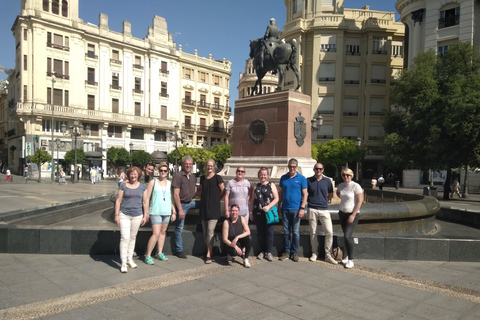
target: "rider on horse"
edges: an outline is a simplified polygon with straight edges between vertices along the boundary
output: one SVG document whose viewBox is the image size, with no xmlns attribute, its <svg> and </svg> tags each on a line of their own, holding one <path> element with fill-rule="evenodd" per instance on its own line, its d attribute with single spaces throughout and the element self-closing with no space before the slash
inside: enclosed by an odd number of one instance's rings
<svg viewBox="0 0 480 320">
<path fill-rule="evenodd" d="M 273 50 L 274 50 L 276 45 L 275 45 L 280 36 L 281 32 L 278 26 L 275 25 L 275 19 L 271 17 L 270 21 L 270 25 L 267 26 L 264 38 L 262 41 L 265 48 L 270 53 L 268 54 L 273 55 Z M 261 55 L 260 67 L 263 68 L 264 52 L 264 50 L 262 50 Z"/>
</svg>

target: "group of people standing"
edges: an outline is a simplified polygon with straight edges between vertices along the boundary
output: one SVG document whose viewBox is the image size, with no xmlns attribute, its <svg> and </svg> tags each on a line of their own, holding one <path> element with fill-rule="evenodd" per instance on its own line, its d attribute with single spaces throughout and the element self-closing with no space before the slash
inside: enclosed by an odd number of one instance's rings
<svg viewBox="0 0 480 320">
<path fill-rule="evenodd" d="M 167 180 L 169 169 L 168 164 L 164 162 L 157 166 L 159 176 L 151 179 L 146 169 L 144 174 L 146 185 L 139 182 L 143 172 L 137 167 L 130 167 L 125 174 L 120 173 L 118 197 L 115 206 L 115 223 L 120 226 L 121 237 L 120 244 L 121 272 L 128 272 L 128 267 L 137 268 L 133 258 L 136 237 L 139 227 L 150 221 L 152 225 L 152 235 L 149 239 L 145 256 L 145 264 L 154 264 L 153 257 L 161 261 L 169 260 L 163 252 L 167 227 L 171 221 L 174 225 L 175 256 L 186 259 L 182 237 L 186 214 L 191 209 L 195 208 L 195 196 L 200 196 L 200 215 L 204 238 L 207 249 L 204 259 L 205 264 L 211 264 L 215 229 L 221 216 L 221 199 L 224 198 L 225 212 L 225 220 L 221 226 L 222 240 L 227 248 L 227 262 L 232 265 L 236 256 L 242 257 L 244 267 L 250 267 L 249 256 L 251 249 L 251 234 L 248 221 L 253 221 L 257 229 L 257 236 L 261 252 L 257 255 L 258 259 L 273 260 L 274 224 L 267 222 L 266 213 L 274 207 L 280 204 L 284 235 L 285 250 L 278 260 L 290 259 L 299 262 L 298 252 L 300 236 L 299 231 L 300 223 L 308 203 L 309 226 L 312 249 L 311 261 L 317 260 L 318 241 L 316 231 L 319 219 L 325 233 L 325 260 L 330 263 L 337 264 L 336 260 L 332 257 L 333 231 L 328 205 L 333 196 L 333 187 L 330 179 L 323 175 L 323 165 L 317 162 L 314 167 L 314 176 L 307 179 L 297 171 L 298 163 L 296 159 L 290 159 L 288 163 L 288 172 L 282 176 L 278 187 L 270 181 L 268 169 L 263 167 L 258 172 L 259 182 L 253 187 L 245 177 L 245 167 L 237 167 L 235 178 L 230 180 L 225 184 L 221 176 L 215 173 L 215 161 L 210 159 L 206 162 L 205 173 L 197 187 L 196 178 L 192 173 L 193 159 L 187 156 L 182 159 L 182 168 L 173 178 L 172 182 Z M 345 239 L 346 253 L 342 261 L 346 268 L 353 268 L 353 232 L 358 222 L 359 212 L 363 199 L 363 191 L 359 184 L 352 181 L 353 173 L 349 168 L 342 171 L 343 182 L 337 188 L 337 196 L 341 198 L 340 210 L 338 214 Z M 156 245 L 158 254 L 151 257 Z"/>
</svg>

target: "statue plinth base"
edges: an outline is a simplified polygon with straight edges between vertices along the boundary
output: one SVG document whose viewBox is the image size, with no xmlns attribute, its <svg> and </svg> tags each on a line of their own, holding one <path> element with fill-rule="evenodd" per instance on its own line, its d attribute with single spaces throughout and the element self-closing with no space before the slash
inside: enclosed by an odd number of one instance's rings
<svg viewBox="0 0 480 320">
<path fill-rule="evenodd" d="M 246 170 L 246 178 L 252 177 L 256 178 L 259 167 L 267 167 L 273 180 L 278 179 L 288 171 L 287 165 L 290 158 L 296 158 L 299 163 L 298 172 L 308 176 L 312 175 L 315 162 L 311 157 L 311 98 L 307 95 L 292 90 L 273 93 L 239 99 L 235 103 L 235 115 L 232 136 L 232 157 L 228 159 L 221 173 L 227 177 L 234 177 L 236 168 L 242 165 Z"/>
</svg>

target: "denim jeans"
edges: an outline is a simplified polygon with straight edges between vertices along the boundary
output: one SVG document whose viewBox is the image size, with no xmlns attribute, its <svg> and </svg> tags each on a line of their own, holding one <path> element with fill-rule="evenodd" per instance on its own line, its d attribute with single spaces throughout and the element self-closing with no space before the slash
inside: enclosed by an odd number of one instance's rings
<svg viewBox="0 0 480 320">
<path fill-rule="evenodd" d="M 185 215 L 184 219 L 180 220 L 178 215 L 177 214 L 177 219 L 175 221 L 175 229 L 174 234 L 175 246 L 176 252 L 183 252 L 183 243 L 182 234 L 186 217 L 188 210 L 196 208 L 195 207 L 195 202 L 193 199 L 191 202 L 187 203 L 182 203 L 181 205 Z"/>
<path fill-rule="evenodd" d="M 298 209 L 294 210 L 282 209 L 282 220 L 284 233 L 284 237 L 285 253 L 288 255 L 293 254 L 297 254 L 298 252 L 300 236 L 299 234 L 300 220 L 298 216 Z M 290 240 L 290 234 L 292 234 L 292 240 Z"/>
</svg>

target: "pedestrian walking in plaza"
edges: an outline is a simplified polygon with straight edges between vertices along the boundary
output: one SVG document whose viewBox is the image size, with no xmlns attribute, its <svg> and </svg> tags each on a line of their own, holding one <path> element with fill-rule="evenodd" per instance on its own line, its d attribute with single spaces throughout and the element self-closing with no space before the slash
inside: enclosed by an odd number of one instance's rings
<svg viewBox="0 0 480 320">
<path fill-rule="evenodd" d="M 339 263 L 331 256 L 333 240 L 333 229 L 331 216 L 328 208 L 328 204 L 331 200 L 333 196 L 333 187 L 330 178 L 323 175 L 324 169 L 323 165 L 320 163 L 316 163 L 314 167 L 314 176 L 307 179 L 307 187 L 308 196 L 307 200 L 308 206 L 309 228 L 310 234 L 310 241 L 312 249 L 312 254 L 309 261 L 317 261 L 318 245 L 318 237 L 316 232 L 318 221 L 320 221 L 325 235 L 324 252 L 325 250 L 325 261 L 335 265 Z"/>
<path fill-rule="evenodd" d="M 189 155 L 182 158 L 182 169 L 173 177 L 172 183 L 174 190 L 174 200 L 177 212 L 177 218 L 175 222 L 174 241 L 175 239 L 175 255 L 180 258 L 187 258 L 187 257 L 183 250 L 183 242 L 182 235 L 185 221 L 185 217 L 188 211 L 189 210 L 195 208 L 195 202 L 193 199 L 196 193 L 196 177 L 191 172 L 193 165 L 193 160 Z"/>
<path fill-rule="evenodd" d="M 205 258 L 205 264 L 209 264 L 212 263 L 212 259 L 214 236 L 214 231 L 221 214 L 221 210 L 220 201 L 224 192 L 224 182 L 221 176 L 215 173 L 215 161 L 212 159 L 208 159 L 206 163 L 205 168 L 206 172 L 205 176 L 201 177 L 198 192 L 201 198 L 200 205 L 200 218 L 202 221 L 202 227 L 204 239 L 207 248 L 207 252 Z"/>
<path fill-rule="evenodd" d="M 92 167 L 89 172 L 90 176 L 91 184 L 95 184 L 96 182 L 96 178 L 97 172 L 94 167 Z"/>
<path fill-rule="evenodd" d="M 336 193 L 341 200 L 339 213 L 338 214 L 342 230 L 344 234 L 344 240 L 346 248 L 346 255 L 343 256 L 342 262 L 346 268 L 353 268 L 354 264 L 353 260 L 354 256 L 354 245 L 353 232 L 359 220 L 360 208 L 363 201 L 363 190 L 360 185 L 352 180 L 354 175 L 352 169 L 343 169 L 341 174 L 344 181 L 338 187 Z"/>
<path fill-rule="evenodd" d="M 272 253 L 274 237 L 274 224 L 267 224 L 266 216 L 265 213 L 275 206 L 279 202 L 279 197 L 277 189 L 274 183 L 269 181 L 269 173 L 267 168 L 263 167 L 258 170 L 258 178 L 260 182 L 252 189 L 250 199 L 250 205 L 251 209 L 250 220 L 254 221 L 257 229 L 257 237 L 261 251 L 256 258 L 261 259 L 265 258 L 266 260 L 271 262 L 273 259 Z"/>
<path fill-rule="evenodd" d="M 24 175 L 25 183 L 28 183 L 28 165 L 25 165 L 24 168 Z"/>
<path fill-rule="evenodd" d="M 385 182 L 385 180 L 382 174 L 378 179 L 377 182 L 378 186 L 380 190 L 383 190 L 383 186 Z"/>
<path fill-rule="evenodd" d="M 376 177 L 373 177 L 371 181 L 371 183 L 372 189 L 376 189 L 377 183 L 377 181 Z"/>
<path fill-rule="evenodd" d="M 127 270 L 127 266 L 131 268 L 136 268 L 137 266 L 133 259 L 136 237 L 140 226 L 142 226 L 149 220 L 149 200 L 146 193 L 147 185 L 141 184 L 138 180 L 142 173 L 138 167 L 134 166 L 127 170 L 127 180 L 119 186 L 117 199 L 115 205 L 115 222 L 120 228 L 120 244 L 121 272 L 126 274 Z"/>
<path fill-rule="evenodd" d="M 239 206 L 236 204 L 232 204 L 230 208 L 230 216 L 224 222 L 222 228 L 222 240 L 227 246 L 227 261 L 229 265 L 232 265 L 236 256 L 242 257 L 243 261 L 244 267 L 250 268 L 250 264 L 248 259 L 251 248 L 251 238 L 250 231 L 247 220 L 239 216 L 240 210 Z"/>
<path fill-rule="evenodd" d="M 65 176 L 65 172 L 64 172 L 63 168 L 60 168 L 59 176 L 59 180 L 58 184 L 60 185 L 62 182 L 65 186 L 67 184 Z"/>
<path fill-rule="evenodd" d="M 280 180 L 279 189 L 279 196 L 281 203 L 281 210 L 284 236 L 284 252 L 278 259 L 282 261 L 290 258 L 297 263 L 299 261 L 298 252 L 300 237 L 299 226 L 300 228 L 300 221 L 304 214 L 306 204 L 308 195 L 307 190 L 307 181 L 304 176 L 297 172 L 298 161 L 293 158 L 288 161 L 288 173 L 283 175 Z"/>
<path fill-rule="evenodd" d="M 452 184 L 452 192 L 450 196 L 452 199 L 455 193 L 459 198 L 463 198 L 462 197 L 460 193 L 460 185 L 458 180 L 456 179 L 455 179 Z"/>
<path fill-rule="evenodd" d="M 13 182 L 13 179 L 12 178 L 10 169 L 7 168 L 6 173 L 6 182 Z"/>
<path fill-rule="evenodd" d="M 225 207 L 225 214 L 226 218 L 230 218 L 230 205 L 234 204 L 238 205 L 240 211 L 239 216 L 245 219 L 248 225 L 249 217 L 249 206 L 251 183 L 246 179 L 244 179 L 245 173 L 245 167 L 238 167 L 236 171 L 236 177 L 230 180 L 226 183 L 225 190 L 225 197 L 224 201 Z"/>
<path fill-rule="evenodd" d="M 147 190 L 147 199 L 150 199 L 149 208 L 149 215 L 152 228 L 152 235 L 149 240 L 147 246 L 147 250 L 145 256 L 145 263 L 153 265 L 154 261 L 151 255 L 156 244 L 158 253 L 154 257 L 161 261 L 166 261 L 169 259 L 164 255 L 163 251 L 166 233 L 170 221 L 174 222 L 176 218 L 176 211 L 172 199 L 171 183 L 167 178 L 169 169 L 167 162 L 163 162 L 158 165 L 159 177 L 152 180 L 148 183 Z"/>
</svg>

